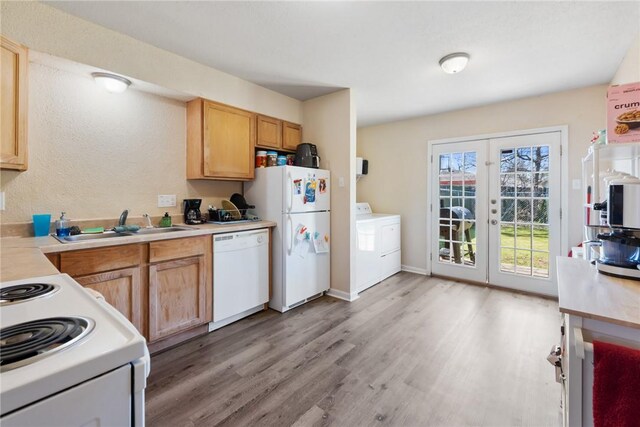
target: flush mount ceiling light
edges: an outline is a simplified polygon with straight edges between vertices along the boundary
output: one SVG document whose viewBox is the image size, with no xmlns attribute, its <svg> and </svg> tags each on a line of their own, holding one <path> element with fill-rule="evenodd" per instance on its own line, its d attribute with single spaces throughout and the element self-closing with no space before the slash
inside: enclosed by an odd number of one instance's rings
<svg viewBox="0 0 640 427">
<path fill-rule="evenodd" d="M 440 59 L 439 63 L 444 72 L 449 74 L 453 74 L 461 72 L 466 66 L 469 60 L 469 54 L 462 52 L 458 52 L 447 55 Z"/>
<path fill-rule="evenodd" d="M 102 86 L 108 91 L 112 93 L 122 93 L 131 85 L 131 81 L 123 77 L 113 74 L 101 72 L 95 72 L 91 74 L 95 81 Z"/>
</svg>

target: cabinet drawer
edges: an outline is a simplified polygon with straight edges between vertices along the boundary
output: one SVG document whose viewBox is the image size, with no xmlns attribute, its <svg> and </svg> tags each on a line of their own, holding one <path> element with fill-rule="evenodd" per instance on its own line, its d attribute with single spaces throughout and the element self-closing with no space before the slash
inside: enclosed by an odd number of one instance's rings
<svg viewBox="0 0 640 427">
<path fill-rule="evenodd" d="M 211 245 L 211 236 L 202 236 L 198 237 L 194 237 L 168 240 L 152 242 L 149 245 L 149 262 L 156 262 L 202 255 L 207 253 L 207 247 Z"/>
<path fill-rule="evenodd" d="M 91 249 L 69 252 L 64 252 L 60 254 L 60 271 L 74 277 L 130 267 L 136 266 L 141 263 L 141 245 L 137 244 L 133 245 L 128 245 Z"/>
</svg>

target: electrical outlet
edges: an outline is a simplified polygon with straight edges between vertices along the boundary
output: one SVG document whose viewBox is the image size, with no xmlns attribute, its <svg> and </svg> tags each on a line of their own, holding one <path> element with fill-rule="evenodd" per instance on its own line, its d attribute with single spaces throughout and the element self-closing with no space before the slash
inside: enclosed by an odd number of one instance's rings
<svg viewBox="0 0 640 427">
<path fill-rule="evenodd" d="M 176 195 L 158 195 L 158 201 L 157 206 L 160 207 L 175 207 L 176 205 Z"/>
<path fill-rule="evenodd" d="M 0 192 L 0 210 L 3 211 L 5 210 L 5 192 L 3 191 L 4 192 Z"/>
</svg>

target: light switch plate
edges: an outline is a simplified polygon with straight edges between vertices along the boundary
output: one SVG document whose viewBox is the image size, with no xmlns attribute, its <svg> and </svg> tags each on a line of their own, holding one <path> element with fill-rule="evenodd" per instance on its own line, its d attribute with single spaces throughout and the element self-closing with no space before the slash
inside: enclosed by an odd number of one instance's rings
<svg viewBox="0 0 640 427">
<path fill-rule="evenodd" d="M 157 206 L 160 207 L 175 207 L 176 205 L 176 195 L 158 195 L 158 201 Z"/>
<path fill-rule="evenodd" d="M 3 191 L 4 192 L 0 192 L 0 210 L 3 211 L 5 210 L 5 192 Z"/>
<path fill-rule="evenodd" d="M 344 177 L 339 177 L 338 184 L 339 187 L 344 187 L 345 185 Z"/>
</svg>

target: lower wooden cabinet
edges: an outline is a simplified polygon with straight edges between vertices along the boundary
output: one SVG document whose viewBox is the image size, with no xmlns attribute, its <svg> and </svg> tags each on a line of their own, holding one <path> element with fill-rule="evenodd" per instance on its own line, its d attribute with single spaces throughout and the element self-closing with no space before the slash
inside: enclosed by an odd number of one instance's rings
<svg viewBox="0 0 640 427">
<path fill-rule="evenodd" d="M 141 271 L 141 267 L 133 267 L 118 270 L 99 273 L 75 278 L 77 282 L 87 288 L 95 290 L 104 296 L 105 300 L 131 321 L 131 322 L 139 331 L 143 331 L 142 319 L 144 310 L 142 302 Z"/>
<path fill-rule="evenodd" d="M 83 286 L 101 293 L 107 302 L 120 312 L 152 343 L 158 342 L 157 348 L 162 348 L 168 343 L 174 345 L 185 339 L 191 330 L 212 320 L 212 239 L 210 235 L 157 241 L 146 244 L 125 245 L 65 252 L 46 255 L 62 273 L 67 273 Z"/>
<path fill-rule="evenodd" d="M 206 298 L 208 293 L 206 289 L 207 280 L 204 255 L 175 260 L 149 265 L 149 338 L 152 342 L 207 322 Z"/>
</svg>

